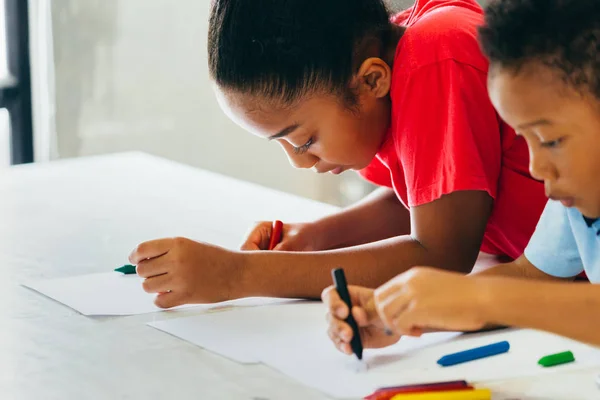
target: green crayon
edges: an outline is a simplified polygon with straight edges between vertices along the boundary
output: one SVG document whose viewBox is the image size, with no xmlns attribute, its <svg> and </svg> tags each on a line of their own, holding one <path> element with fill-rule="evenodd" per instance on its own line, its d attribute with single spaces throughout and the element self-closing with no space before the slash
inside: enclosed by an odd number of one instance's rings
<svg viewBox="0 0 600 400">
<path fill-rule="evenodd" d="M 567 363 L 574 362 L 575 358 L 571 351 L 567 351 L 560 353 L 554 354 L 542 357 L 538 362 L 538 364 L 544 367 L 550 367 Z"/>
<path fill-rule="evenodd" d="M 121 267 L 115 269 L 114 271 L 122 273 L 126 275 L 132 274 L 136 274 L 136 267 L 137 266 L 128 264 Z"/>
</svg>

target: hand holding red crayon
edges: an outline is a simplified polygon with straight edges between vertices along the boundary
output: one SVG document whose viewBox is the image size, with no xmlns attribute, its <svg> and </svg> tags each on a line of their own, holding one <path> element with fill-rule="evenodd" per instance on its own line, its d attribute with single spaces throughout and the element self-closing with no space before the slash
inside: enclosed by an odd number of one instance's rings
<svg viewBox="0 0 600 400">
<path fill-rule="evenodd" d="M 317 251 L 326 249 L 319 241 L 320 234 L 319 233 L 319 227 L 312 223 L 298 223 L 284 224 L 280 221 L 263 221 L 256 224 L 251 230 L 245 240 L 240 249 L 244 251 L 274 250 L 281 251 Z"/>
</svg>

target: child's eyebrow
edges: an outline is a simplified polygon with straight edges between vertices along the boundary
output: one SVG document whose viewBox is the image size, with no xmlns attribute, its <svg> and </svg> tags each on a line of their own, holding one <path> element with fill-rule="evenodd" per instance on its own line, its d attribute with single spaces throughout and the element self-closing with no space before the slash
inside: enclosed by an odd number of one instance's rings
<svg viewBox="0 0 600 400">
<path fill-rule="evenodd" d="M 300 125 L 301 124 L 294 124 L 285 128 L 276 134 L 269 137 L 268 140 L 272 140 L 284 137 L 290 134 L 297 129 Z"/>
<path fill-rule="evenodd" d="M 531 122 L 522 124 L 517 126 L 517 129 L 520 130 L 530 128 L 535 126 L 544 125 L 552 125 L 552 121 L 545 119 L 540 119 Z"/>
</svg>

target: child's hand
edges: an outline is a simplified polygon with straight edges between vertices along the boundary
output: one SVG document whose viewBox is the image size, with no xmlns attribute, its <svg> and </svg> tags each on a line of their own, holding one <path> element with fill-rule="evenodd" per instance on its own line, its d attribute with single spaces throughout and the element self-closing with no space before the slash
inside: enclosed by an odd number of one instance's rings
<svg viewBox="0 0 600 400">
<path fill-rule="evenodd" d="M 283 224 L 283 230 L 281 242 L 273 249 L 276 251 L 315 251 L 322 250 L 319 245 L 313 223 L 295 223 L 293 224 Z M 264 221 L 256 224 L 251 230 L 241 248 L 244 251 L 268 250 L 272 229 L 272 222 Z"/>
<path fill-rule="evenodd" d="M 395 335 L 390 336 L 385 333 L 384 326 L 377 314 L 374 303 L 373 290 L 356 286 L 348 286 L 348 288 L 353 306 L 352 313 L 359 327 L 363 346 L 365 348 L 378 348 L 390 345 L 398 341 L 401 336 Z M 349 310 L 345 303 L 341 300 L 335 287 L 332 286 L 325 289 L 322 294 L 322 299 L 328 309 L 327 319 L 329 324 L 328 333 L 330 338 L 334 343 L 337 349 L 346 354 L 352 354 L 352 350 L 350 344 L 353 334 L 351 327 L 344 320 L 347 318 Z"/>
<path fill-rule="evenodd" d="M 228 300 L 232 297 L 232 287 L 231 282 L 236 282 L 237 259 L 235 253 L 222 248 L 182 238 L 170 238 L 150 241 L 140 244 L 129 256 L 130 263 L 137 265 L 137 275 L 146 278 L 143 284 L 144 290 L 149 293 L 158 293 L 154 303 L 159 307 L 167 308 L 190 303 L 210 303 Z"/>
<path fill-rule="evenodd" d="M 481 282 L 477 278 L 430 268 L 416 267 L 396 277 L 377 289 L 374 294 L 376 309 L 384 324 L 396 334 L 401 335 L 419 335 L 425 329 L 455 330 L 462 331 L 477 330 L 483 328 L 486 322 L 482 317 L 482 312 L 485 288 L 481 288 Z"/>
</svg>

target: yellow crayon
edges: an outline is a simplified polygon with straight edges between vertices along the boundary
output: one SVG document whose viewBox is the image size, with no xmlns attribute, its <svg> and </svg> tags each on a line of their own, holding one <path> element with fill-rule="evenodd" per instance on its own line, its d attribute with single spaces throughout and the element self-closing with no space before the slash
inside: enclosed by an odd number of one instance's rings
<svg viewBox="0 0 600 400">
<path fill-rule="evenodd" d="M 397 394 L 390 400 L 491 400 L 491 391 L 487 389 L 477 389 L 475 390 L 458 390 L 439 392 Z"/>
</svg>

